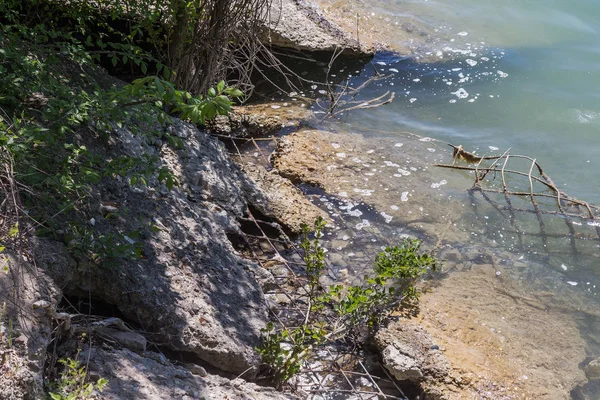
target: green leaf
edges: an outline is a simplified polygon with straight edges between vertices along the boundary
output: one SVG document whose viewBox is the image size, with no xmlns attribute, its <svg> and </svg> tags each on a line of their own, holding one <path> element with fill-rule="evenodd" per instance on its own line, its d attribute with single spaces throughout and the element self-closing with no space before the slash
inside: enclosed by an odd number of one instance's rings
<svg viewBox="0 0 600 400">
<path fill-rule="evenodd" d="M 217 91 L 219 94 L 223 92 L 225 86 L 225 82 L 223 80 L 221 81 L 217 84 Z"/>
<path fill-rule="evenodd" d="M 142 73 L 145 74 L 147 73 L 147 64 L 144 62 L 142 62 L 140 66 Z"/>
<path fill-rule="evenodd" d="M 14 226 L 10 228 L 9 233 L 9 237 L 16 237 L 18 234 L 19 232 L 18 221 Z"/>
<path fill-rule="evenodd" d="M 211 97 L 215 97 L 216 96 L 216 92 L 214 88 L 210 88 L 208 91 L 208 95 Z"/>
<path fill-rule="evenodd" d="M 225 91 L 226 94 L 231 97 L 236 98 L 241 97 L 243 96 L 243 92 L 240 90 L 236 88 L 227 88 Z"/>
<path fill-rule="evenodd" d="M 111 60 L 113 67 L 117 67 L 116 66 L 118 62 L 118 60 L 116 56 L 113 56 Z"/>
<path fill-rule="evenodd" d="M 173 176 L 168 176 L 166 180 L 166 186 L 169 191 L 172 190 L 172 189 L 174 185 L 174 181 L 172 177 Z"/>
</svg>

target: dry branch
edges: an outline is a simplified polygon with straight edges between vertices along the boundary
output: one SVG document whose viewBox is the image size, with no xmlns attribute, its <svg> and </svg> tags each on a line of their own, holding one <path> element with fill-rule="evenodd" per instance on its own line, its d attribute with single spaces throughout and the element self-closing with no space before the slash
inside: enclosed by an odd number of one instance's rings
<svg viewBox="0 0 600 400">
<path fill-rule="evenodd" d="M 576 219 L 586 222 L 596 230 L 598 240 L 600 240 L 600 207 L 575 198 L 560 190 L 551 178 L 544 171 L 536 159 L 526 156 L 509 154 L 509 149 L 500 156 L 478 156 L 465 150 L 460 146 L 449 144 L 453 149 L 453 164 L 435 164 L 437 167 L 468 171 L 473 171 L 475 175 L 475 181 L 470 191 L 480 191 L 486 200 L 498 210 L 498 206 L 484 193 L 496 193 L 503 194 L 508 207 L 499 207 L 509 211 L 511 216 L 511 224 L 518 231 L 513 212 L 525 212 L 534 213 L 538 220 L 543 243 L 547 244 L 547 235 L 542 215 L 546 214 L 563 217 L 574 241 L 575 235 L 572 219 Z M 507 182 L 510 176 L 516 180 L 525 178 L 528 190 L 510 190 Z M 526 170 L 509 169 L 508 164 L 514 160 L 523 160 L 531 162 Z M 528 198 L 532 208 L 517 208 L 513 206 L 512 197 Z M 490 179 L 486 179 L 490 172 L 497 173 L 501 176 L 501 189 L 496 189 Z M 548 208 L 547 204 L 540 204 L 537 200 L 544 198 L 555 199 L 556 209 Z M 546 189 L 542 191 L 535 191 L 534 182 L 543 185 Z M 459 160 L 465 161 L 476 166 L 456 165 Z M 487 165 L 486 161 L 493 161 Z"/>
</svg>

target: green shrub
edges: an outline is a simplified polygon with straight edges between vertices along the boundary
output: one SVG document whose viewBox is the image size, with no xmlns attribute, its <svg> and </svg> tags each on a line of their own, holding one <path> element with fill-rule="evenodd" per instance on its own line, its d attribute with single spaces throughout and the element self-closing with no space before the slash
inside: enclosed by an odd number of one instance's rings
<svg viewBox="0 0 600 400">
<path fill-rule="evenodd" d="M 416 280 L 429 270 L 437 268 L 437 260 L 432 256 L 420 250 L 421 243 L 417 240 L 405 239 L 400 245 L 385 248 L 376 258 L 372 276 L 365 276 L 363 285 L 354 286 L 335 285 L 326 290 L 317 285 L 325 266 L 325 252 L 319 242 L 326 222 L 320 218 L 314 223 L 314 238 L 310 241 L 308 227 L 304 227 L 300 246 L 303 250 L 309 287 L 308 294 L 308 307 L 305 318 L 297 323 L 297 327 L 275 329 L 274 323 L 269 323 L 263 331 L 264 337 L 263 343 L 258 349 L 264 363 L 269 366 L 273 380 L 279 387 L 290 379 L 300 371 L 303 363 L 312 355 L 315 348 L 342 338 L 350 342 L 357 339 L 356 330 L 364 326 L 368 327 L 372 333 L 386 320 L 393 311 L 401 309 L 405 302 L 415 300 L 418 294 L 415 284 Z"/>
</svg>

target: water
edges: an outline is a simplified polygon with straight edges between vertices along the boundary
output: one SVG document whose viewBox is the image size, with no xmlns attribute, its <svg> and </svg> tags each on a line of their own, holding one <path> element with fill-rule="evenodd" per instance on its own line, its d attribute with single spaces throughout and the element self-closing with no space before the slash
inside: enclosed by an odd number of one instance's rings
<svg viewBox="0 0 600 400">
<path fill-rule="evenodd" d="M 562 188 L 577 197 L 600 204 L 600 182 L 596 172 L 600 170 L 600 34 L 600 4 L 593 1 L 502 1 L 484 0 L 476 2 L 463 0 L 413 1 L 369 1 L 373 11 L 382 15 L 381 24 L 393 26 L 395 17 L 411 17 L 432 28 L 438 42 L 428 45 L 432 54 L 423 56 L 429 61 L 416 63 L 406 59 L 381 55 L 373 61 L 378 71 L 396 76 L 362 93 L 365 99 L 394 89 L 399 97 L 391 105 L 354 116 L 351 121 L 367 130 L 374 128 L 387 131 L 408 130 L 486 152 L 489 145 L 503 149 L 512 148 L 512 154 L 526 154 L 538 159 L 555 179 L 563 184 Z M 464 98 L 457 98 L 459 89 L 469 96 Z M 363 77 L 373 72 L 370 67 L 363 70 Z"/>
<path fill-rule="evenodd" d="M 389 24 L 391 31 L 398 21 L 408 19 L 422 25 L 432 38 L 419 45 L 416 59 L 390 54 L 378 54 L 371 64 L 357 71 L 334 65 L 338 75 L 351 73 L 351 85 L 357 87 L 378 72 L 389 76 L 363 89 L 357 98 L 364 101 L 394 90 L 396 97 L 393 103 L 374 109 L 353 111 L 326 126 L 336 131 L 361 133 L 371 146 L 381 145 L 384 150 L 374 153 L 401 165 L 405 153 L 390 151 L 399 132 L 407 131 L 465 147 L 482 155 L 501 154 L 506 150 L 535 158 L 561 189 L 573 196 L 600 205 L 600 91 L 600 3 L 592 1 L 513 1 L 483 0 L 476 2 L 466 0 L 410 1 L 370 1 L 366 10 L 381 24 Z M 600 251 L 593 227 L 575 224 L 573 236 L 563 218 L 545 216 L 541 224 L 534 214 L 519 214 L 517 223 L 479 196 L 469 196 L 466 191 L 472 181 L 472 174 L 447 171 L 448 183 L 419 201 L 432 207 L 429 199 L 451 211 L 430 215 L 421 207 L 422 219 L 412 219 L 408 214 L 398 215 L 389 209 L 402 202 L 388 193 L 405 194 L 405 181 L 395 181 L 392 176 L 378 179 L 361 171 L 354 176 L 354 189 L 375 190 L 368 197 L 352 196 L 352 184 L 345 188 L 351 199 L 320 196 L 320 204 L 334 215 L 341 215 L 337 231 L 332 232 L 330 256 L 352 270 L 367 262 L 380 247 L 396 240 L 404 234 L 426 236 L 438 234 L 447 225 L 457 228 L 451 243 L 463 253 L 473 254 L 487 248 L 506 269 L 495 273 L 508 274 L 523 282 L 532 293 L 547 291 L 565 304 L 573 303 L 563 316 L 571 317 L 585 343 L 585 353 L 589 359 L 600 356 L 600 317 L 593 312 L 599 307 L 596 287 L 600 289 Z M 352 215 L 347 201 L 365 205 L 361 215 Z M 436 155 L 446 151 L 444 143 L 438 143 Z M 593 399 L 600 397 L 597 388 L 589 390 Z M 549 236 L 544 241 L 539 235 L 541 228 Z M 471 305 L 475 309 L 484 298 Z M 420 212 L 417 204 L 412 217 Z M 515 200 L 525 206 L 527 200 Z M 435 171 L 436 182 L 442 177 Z"/>
</svg>

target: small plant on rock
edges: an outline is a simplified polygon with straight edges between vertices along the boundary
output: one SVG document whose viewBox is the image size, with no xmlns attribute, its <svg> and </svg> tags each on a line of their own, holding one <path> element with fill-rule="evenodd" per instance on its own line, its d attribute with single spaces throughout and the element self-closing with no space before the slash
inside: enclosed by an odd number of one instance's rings
<svg viewBox="0 0 600 400">
<path fill-rule="evenodd" d="M 87 371 L 85 366 L 81 366 L 80 362 L 67 357 L 66 359 L 60 359 L 59 362 L 64 365 L 64 370 L 59 380 L 55 383 L 54 392 L 50 392 L 49 396 L 53 400 L 85 400 L 90 399 L 94 390 L 102 391 L 108 382 L 105 378 L 98 379 L 95 383 L 87 382 Z"/>
<path fill-rule="evenodd" d="M 351 286 L 335 285 L 326 290 L 319 285 L 319 280 L 325 268 L 325 251 L 319 242 L 326 222 L 320 218 L 314 223 L 314 239 L 309 239 L 310 230 L 305 225 L 300 246 L 304 251 L 304 257 L 308 282 L 308 307 L 302 321 L 297 321 L 297 327 L 276 329 L 272 322 L 263 330 L 264 336 L 263 344 L 257 349 L 263 360 L 270 368 L 274 382 L 280 387 L 300 371 L 304 362 L 311 356 L 316 348 L 343 339 L 347 342 L 356 342 L 361 335 L 356 335 L 358 328 L 365 327 L 372 334 L 394 311 L 402 308 L 407 302 L 416 300 L 419 294 L 415 286 L 415 281 L 429 270 L 437 268 L 437 260 L 429 254 L 421 251 L 421 241 L 406 238 L 400 245 L 385 248 L 376 258 L 372 276 L 366 276 L 362 285 Z"/>
</svg>

